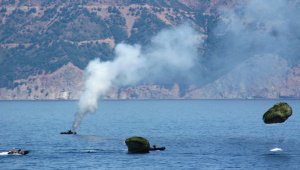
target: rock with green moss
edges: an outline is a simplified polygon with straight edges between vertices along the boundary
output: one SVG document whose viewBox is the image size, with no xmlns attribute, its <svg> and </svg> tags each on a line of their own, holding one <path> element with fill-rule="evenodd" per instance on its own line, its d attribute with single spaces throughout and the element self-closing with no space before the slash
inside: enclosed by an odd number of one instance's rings
<svg viewBox="0 0 300 170">
<path fill-rule="evenodd" d="M 264 123 L 268 124 L 277 123 L 281 123 L 287 120 L 292 114 L 292 108 L 286 103 L 281 102 L 281 103 L 276 104 L 272 107 L 263 115 L 263 119 Z"/>
<path fill-rule="evenodd" d="M 128 152 L 131 153 L 149 153 L 150 147 L 149 141 L 146 139 L 142 137 L 136 136 L 132 136 L 134 137 L 127 138 L 125 141 L 126 144 L 128 148 Z"/>
</svg>

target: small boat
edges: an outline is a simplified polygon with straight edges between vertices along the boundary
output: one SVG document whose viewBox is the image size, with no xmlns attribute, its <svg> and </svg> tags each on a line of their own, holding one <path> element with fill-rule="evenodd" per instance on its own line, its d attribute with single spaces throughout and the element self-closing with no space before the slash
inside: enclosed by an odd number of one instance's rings
<svg viewBox="0 0 300 170">
<path fill-rule="evenodd" d="M 164 147 L 154 147 L 150 148 L 150 151 L 157 151 L 155 150 L 163 151 L 167 148 Z"/>
<path fill-rule="evenodd" d="M 18 149 L 13 148 L 13 149 L 10 150 L 6 152 L 1 152 L 1 155 L 25 155 L 29 153 L 29 151 L 28 150 Z"/>
<path fill-rule="evenodd" d="M 69 130 L 67 131 L 59 133 L 62 134 L 75 134 L 73 135 L 77 134 L 75 131 Z"/>
</svg>

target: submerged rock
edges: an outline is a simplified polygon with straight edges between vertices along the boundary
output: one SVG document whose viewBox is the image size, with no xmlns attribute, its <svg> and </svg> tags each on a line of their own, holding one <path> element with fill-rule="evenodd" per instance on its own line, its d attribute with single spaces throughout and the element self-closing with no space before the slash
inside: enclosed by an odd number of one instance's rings
<svg viewBox="0 0 300 170">
<path fill-rule="evenodd" d="M 286 103 L 281 102 L 281 103 L 276 104 L 272 107 L 263 115 L 263 119 L 264 123 L 268 124 L 275 123 L 281 123 L 287 120 L 292 114 L 292 108 Z"/>
<path fill-rule="evenodd" d="M 132 136 L 134 137 L 127 138 L 125 141 L 126 144 L 128 148 L 128 152 L 131 153 L 149 153 L 150 147 L 149 141 L 146 139 L 142 137 L 136 136 Z"/>
</svg>

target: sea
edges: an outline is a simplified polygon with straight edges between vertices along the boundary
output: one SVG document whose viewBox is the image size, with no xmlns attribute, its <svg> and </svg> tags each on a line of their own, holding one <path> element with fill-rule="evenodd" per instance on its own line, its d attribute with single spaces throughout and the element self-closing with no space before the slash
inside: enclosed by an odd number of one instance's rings
<svg viewBox="0 0 300 170">
<path fill-rule="evenodd" d="M 99 106 L 96 113 L 87 114 L 82 121 L 77 135 L 63 135 L 59 133 L 70 129 L 76 112 L 78 108 L 77 101 L 0 101 L 0 153 L 4 153 L 12 148 L 17 148 L 29 150 L 29 154 L 21 156 L 0 154 L 0 169 L 117 169 L 201 169 L 205 170 L 228 169 L 300 169 L 300 100 L 112 100 L 99 101 Z M 278 102 L 287 102 L 293 109 L 293 115 L 284 123 L 267 125 L 263 123 L 262 116 L 268 109 Z M 147 138 L 151 145 L 166 146 L 166 151 L 153 151 L 147 154 L 128 154 L 125 139 L 132 136 L 141 136 Z"/>
</svg>

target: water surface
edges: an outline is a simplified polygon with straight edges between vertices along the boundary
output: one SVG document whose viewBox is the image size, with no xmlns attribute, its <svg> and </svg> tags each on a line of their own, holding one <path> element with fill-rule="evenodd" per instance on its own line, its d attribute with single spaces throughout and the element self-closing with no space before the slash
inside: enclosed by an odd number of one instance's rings
<svg viewBox="0 0 300 170">
<path fill-rule="evenodd" d="M 0 151 L 6 151 L 11 148 L 16 147 L 31 150 L 27 156 L 6 156 L 0 155 L 0 169 L 106 169 L 298 169 L 300 165 L 300 129 L 299 122 L 300 102 L 296 100 L 286 101 L 292 106 L 294 113 L 284 124 L 265 125 L 262 120 L 262 114 L 279 100 L 147 100 L 143 101 L 99 101 L 99 108 L 96 113 L 87 115 L 81 124 L 78 135 L 59 135 L 60 132 L 70 129 L 77 108 L 76 101 L 0 101 L 0 117 L 1 121 L 0 136 Z M 124 140 L 132 135 L 139 135 L 148 138 L 151 144 L 167 147 L 165 151 L 152 152 L 148 154 L 127 154 L 127 149 Z M 283 150 L 278 152 L 269 152 L 277 146 Z"/>
</svg>

